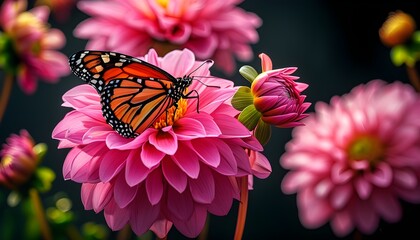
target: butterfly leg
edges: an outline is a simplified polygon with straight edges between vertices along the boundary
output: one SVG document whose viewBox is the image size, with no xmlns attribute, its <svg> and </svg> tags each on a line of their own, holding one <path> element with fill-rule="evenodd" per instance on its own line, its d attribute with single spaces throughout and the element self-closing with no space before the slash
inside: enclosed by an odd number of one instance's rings
<svg viewBox="0 0 420 240">
<path fill-rule="evenodd" d="M 197 99 L 196 110 L 198 114 L 199 112 L 199 95 L 197 91 L 195 90 L 193 90 L 184 95 L 182 97 L 186 99 L 192 99 L 196 98 Z M 195 95 L 193 96 L 190 95 L 193 93 L 195 93 Z"/>
</svg>

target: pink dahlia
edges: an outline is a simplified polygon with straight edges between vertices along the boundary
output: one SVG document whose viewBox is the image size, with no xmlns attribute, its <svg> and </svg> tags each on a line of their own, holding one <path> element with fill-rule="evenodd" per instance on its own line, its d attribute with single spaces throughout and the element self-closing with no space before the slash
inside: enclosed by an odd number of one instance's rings
<svg viewBox="0 0 420 240">
<path fill-rule="evenodd" d="M 211 64 L 205 64 L 193 74 L 204 77 L 191 84 L 187 91 L 197 91 L 199 98 L 199 107 L 196 99 L 181 99 L 178 103 L 178 109 L 169 109 L 170 117 L 165 116 L 135 138 L 124 138 L 109 126 L 102 115 L 100 97 L 90 85 L 80 85 L 63 94 L 64 106 L 73 108 L 53 130 L 52 137 L 60 141 L 59 148 L 72 148 L 65 160 L 63 168 L 63 177 L 82 184 L 81 196 L 85 209 L 92 209 L 96 212 L 104 211 L 105 218 L 111 230 L 119 230 L 129 223 L 136 234 L 140 235 L 150 229 L 160 237 L 165 237 L 173 224 L 184 236 L 195 237 L 201 232 L 208 212 L 217 215 L 227 214 L 234 199 L 240 197 L 236 178 L 253 173 L 245 148 L 259 152 L 263 148 L 251 134 L 234 116 L 238 113 L 230 104 L 230 99 L 236 90 L 231 81 L 210 76 L 209 68 Z M 183 76 L 189 74 L 202 63 L 195 61 L 194 54 L 188 50 L 174 50 L 160 59 L 154 50 L 150 50 L 144 60 L 161 68 L 175 76 Z"/>
<path fill-rule="evenodd" d="M 413 203 L 420 203 L 420 108 L 419 110 L 420 98 L 411 86 L 396 82 L 388 84 L 380 80 L 374 80 L 365 85 L 356 86 L 348 95 L 332 98 L 331 104 L 317 103 L 316 113 L 303 120 L 306 126 L 294 128 L 293 138 L 286 146 L 286 152 L 281 158 L 280 162 L 283 167 L 291 170 L 285 177 L 282 183 L 282 191 L 289 194 L 296 193 L 300 220 L 306 228 L 316 228 L 329 221 L 335 234 L 342 237 L 357 228 L 361 233 L 370 234 L 375 231 L 381 219 L 391 223 L 399 221 L 403 213 L 398 199 Z"/>
<path fill-rule="evenodd" d="M 2 5 L 0 9 L 0 38 L 1 42 L 0 51 L 0 66 L 10 74 L 16 77 L 19 84 L 23 91 L 28 94 L 35 92 L 38 78 L 50 83 L 56 82 L 63 76 L 69 73 L 68 61 L 66 56 L 56 50 L 64 46 L 65 42 L 65 36 L 59 29 L 50 29 L 47 22 L 49 14 L 48 8 L 44 6 L 34 8 L 26 12 L 26 1 L 19 0 L 15 1 L 10 0 L 6 0 Z"/>
<path fill-rule="evenodd" d="M 241 0 L 174 0 L 170 1 L 164 0 L 157 1 L 153 0 L 107 0 L 103 1 L 81 1 L 78 7 L 92 17 L 79 24 L 74 33 L 79 38 L 89 39 L 87 49 L 106 49 L 134 55 L 144 55 L 150 47 L 154 48 L 162 55 L 171 50 L 187 48 L 193 51 L 196 56 L 202 60 L 212 58 L 218 66 L 228 73 L 232 73 L 235 68 L 235 57 L 241 61 L 248 61 L 252 59 L 253 54 L 250 44 L 257 42 L 259 37 L 256 30 L 261 24 L 260 18 L 254 14 L 237 7 Z"/>
<path fill-rule="evenodd" d="M 21 130 L 20 135 L 13 134 L 7 139 L 0 152 L 0 184 L 8 188 L 12 189 L 16 189 L 28 181 L 32 176 L 35 171 L 37 166 L 39 162 L 39 158 L 34 150 L 35 143 L 29 133 L 25 130 Z"/>
</svg>

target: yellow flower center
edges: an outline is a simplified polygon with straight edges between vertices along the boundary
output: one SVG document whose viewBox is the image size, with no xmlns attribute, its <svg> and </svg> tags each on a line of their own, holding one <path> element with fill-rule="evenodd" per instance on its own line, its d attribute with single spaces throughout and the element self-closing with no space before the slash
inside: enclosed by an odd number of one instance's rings
<svg viewBox="0 0 420 240">
<path fill-rule="evenodd" d="M 372 167 L 376 166 L 379 162 L 383 160 L 385 151 L 385 147 L 381 141 L 376 137 L 367 135 L 364 135 L 357 137 L 352 141 L 351 141 L 348 147 L 348 153 L 350 160 L 356 161 L 361 160 L 365 160 L 369 162 Z"/>
<path fill-rule="evenodd" d="M 6 156 L 3 157 L 0 162 L 0 167 L 4 167 L 5 168 L 12 164 L 13 160 L 11 156 L 6 155 Z"/>
<path fill-rule="evenodd" d="M 383 24 L 379 31 L 379 35 L 382 42 L 386 45 L 390 47 L 397 46 L 395 45 L 401 44 L 408 40 L 412 35 L 416 28 L 416 24 L 414 19 L 409 15 L 401 11 L 391 12 L 388 18 Z"/>
<path fill-rule="evenodd" d="M 158 4 L 162 6 L 164 8 L 166 8 L 169 2 L 169 0 L 156 0 Z"/>
<path fill-rule="evenodd" d="M 159 129 L 164 128 L 164 127 L 173 125 L 176 121 L 184 116 L 186 112 L 187 108 L 187 100 L 181 98 L 178 102 L 178 106 L 177 107 L 173 106 L 170 108 L 165 112 L 155 121 L 154 125 L 153 125 L 155 129 Z"/>
</svg>

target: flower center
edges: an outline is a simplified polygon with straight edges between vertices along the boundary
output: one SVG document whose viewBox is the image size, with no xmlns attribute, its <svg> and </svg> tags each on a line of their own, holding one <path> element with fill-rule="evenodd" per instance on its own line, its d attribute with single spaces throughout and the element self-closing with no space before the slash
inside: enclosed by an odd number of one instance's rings
<svg viewBox="0 0 420 240">
<path fill-rule="evenodd" d="M 176 121 L 184 116 L 186 112 L 187 108 L 187 100 L 181 98 L 177 103 L 178 106 L 173 106 L 170 108 L 165 112 L 155 121 L 154 125 L 153 125 L 155 129 L 159 129 L 164 128 L 164 127 L 173 125 Z"/>
<path fill-rule="evenodd" d="M 382 142 L 376 137 L 371 136 L 367 135 L 363 135 L 358 137 L 357 137 L 352 141 L 350 143 L 347 151 L 349 156 L 350 160 L 356 161 L 363 160 L 368 161 L 373 168 L 375 166 L 384 158 L 385 148 Z"/>
<path fill-rule="evenodd" d="M 7 155 L 3 157 L 0 162 L 0 167 L 6 168 L 7 167 L 12 164 L 13 158 Z"/>
<path fill-rule="evenodd" d="M 164 8 L 166 8 L 169 2 L 169 0 L 157 0 L 157 3 L 163 7 Z"/>
</svg>

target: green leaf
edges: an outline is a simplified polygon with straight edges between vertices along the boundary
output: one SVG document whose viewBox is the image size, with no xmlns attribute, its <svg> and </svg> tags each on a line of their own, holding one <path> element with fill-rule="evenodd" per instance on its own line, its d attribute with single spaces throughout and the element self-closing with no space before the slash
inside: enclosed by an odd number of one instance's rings
<svg viewBox="0 0 420 240">
<path fill-rule="evenodd" d="M 407 48 L 406 47 L 402 45 L 400 45 L 393 47 L 391 50 L 390 56 L 392 61 L 395 66 L 400 66 L 406 62 L 409 57 L 409 53 Z"/>
<path fill-rule="evenodd" d="M 239 69 L 239 73 L 247 80 L 248 80 L 251 84 L 254 80 L 258 75 L 257 71 L 252 67 L 248 65 L 244 65 L 246 66 L 243 66 Z"/>
<path fill-rule="evenodd" d="M 271 137 L 271 127 L 270 125 L 266 123 L 260 118 L 257 126 L 255 132 L 255 136 L 259 141 L 262 145 L 266 145 Z"/>
<path fill-rule="evenodd" d="M 412 41 L 417 44 L 420 44 L 420 31 L 415 31 L 412 36 Z"/>
<path fill-rule="evenodd" d="M 257 110 L 256 110 L 254 105 L 249 105 L 241 112 L 238 118 L 239 121 L 246 127 L 250 130 L 253 130 L 256 126 L 257 125 L 259 120 L 261 117 L 261 113 Z"/>
<path fill-rule="evenodd" d="M 241 111 L 246 107 L 253 104 L 253 96 L 252 96 L 250 88 L 245 86 L 241 86 L 238 90 L 233 97 L 231 102 L 233 107 L 238 110 Z"/>
</svg>

